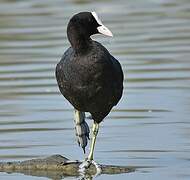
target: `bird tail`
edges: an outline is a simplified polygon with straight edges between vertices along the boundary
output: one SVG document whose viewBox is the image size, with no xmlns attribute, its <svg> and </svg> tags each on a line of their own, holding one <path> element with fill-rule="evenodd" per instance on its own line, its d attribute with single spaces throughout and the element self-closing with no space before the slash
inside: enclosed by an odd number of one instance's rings
<svg viewBox="0 0 190 180">
<path fill-rule="evenodd" d="M 85 154 L 85 148 L 87 145 L 89 138 L 89 134 L 90 132 L 88 124 L 85 121 L 85 112 L 80 112 L 82 111 L 75 110 L 75 117 L 74 115 L 75 119 L 74 117 L 75 125 L 75 131 L 77 139 L 79 146 L 80 146 L 84 149 L 83 150 Z"/>
</svg>

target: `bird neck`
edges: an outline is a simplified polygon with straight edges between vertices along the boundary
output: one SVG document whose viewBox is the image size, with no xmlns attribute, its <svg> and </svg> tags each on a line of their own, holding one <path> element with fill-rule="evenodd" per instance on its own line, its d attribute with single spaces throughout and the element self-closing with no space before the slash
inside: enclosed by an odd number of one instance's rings
<svg viewBox="0 0 190 180">
<path fill-rule="evenodd" d="M 67 33 L 68 39 L 73 49 L 78 53 L 84 53 L 89 49 L 92 39 L 83 32 L 78 32 L 80 31 L 76 28 L 68 28 Z"/>
</svg>

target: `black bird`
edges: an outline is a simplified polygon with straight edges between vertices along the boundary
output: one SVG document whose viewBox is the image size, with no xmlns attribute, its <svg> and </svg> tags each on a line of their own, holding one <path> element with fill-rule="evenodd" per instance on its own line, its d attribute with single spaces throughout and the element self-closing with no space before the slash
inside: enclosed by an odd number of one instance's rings
<svg viewBox="0 0 190 180">
<path fill-rule="evenodd" d="M 96 138 L 99 128 L 99 124 L 110 112 L 113 106 L 115 106 L 121 98 L 123 90 L 123 72 L 120 64 L 109 52 L 104 46 L 90 38 L 93 34 L 100 33 L 109 36 L 113 36 L 110 30 L 102 24 L 102 23 L 95 12 L 80 12 L 72 17 L 68 23 L 67 32 L 67 36 L 71 46 L 66 51 L 59 62 L 56 67 L 56 78 L 60 91 L 67 100 L 74 106 L 75 112 L 75 127 L 77 139 L 84 151 L 89 137 L 89 129 L 88 125 L 85 121 L 85 112 L 91 113 L 94 123 L 92 129 L 92 141 L 89 155 L 86 162 L 89 162 L 83 166 L 83 167 L 95 162 L 93 160 L 93 155 Z"/>
</svg>

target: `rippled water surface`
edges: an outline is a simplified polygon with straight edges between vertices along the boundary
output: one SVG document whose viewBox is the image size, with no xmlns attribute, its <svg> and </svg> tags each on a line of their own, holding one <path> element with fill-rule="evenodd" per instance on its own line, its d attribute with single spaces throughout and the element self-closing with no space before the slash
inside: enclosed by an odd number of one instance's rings
<svg viewBox="0 0 190 180">
<path fill-rule="evenodd" d="M 73 108 L 62 96 L 59 92 L 56 83 L 54 72 L 55 67 L 61 56 L 69 45 L 66 36 L 66 26 L 70 16 L 79 11 L 90 11 L 95 10 L 101 16 L 103 21 L 113 32 L 115 38 L 109 38 L 102 36 L 94 36 L 94 38 L 106 46 L 109 50 L 121 62 L 125 75 L 125 88 L 123 98 L 101 125 L 101 129 L 98 138 L 95 155 L 96 160 L 100 163 L 118 165 L 141 166 L 146 168 L 137 168 L 136 172 L 112 176 L 102 175 L 96 179 L 144 180 L 151 179 L 190 179 L 190 0 L 144 0 L 140 1 L 134 0 L 100 0 L 96 1 L 88 0 L 0 0 L 0 157 L 1 161 L 8 161 L 23 160 L 55 154 L 61 154 L 72 159 L 83 159 L 83 153 L 75 141 L 73 119 Z M 0 173 L 0 179 L 48 179 L 38 177 L 26 176 L 19 174 L 12 174 Z"/>
</svg>

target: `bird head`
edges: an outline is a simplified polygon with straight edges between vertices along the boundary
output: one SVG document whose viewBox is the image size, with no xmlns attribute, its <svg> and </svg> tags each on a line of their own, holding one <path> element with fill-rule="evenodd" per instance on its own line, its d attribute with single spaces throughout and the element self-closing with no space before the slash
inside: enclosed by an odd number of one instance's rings
<svg viewBox="0 0 190 180">
<path fill-rule="evenodd" d="M 73 31 L 74 32 L 78 31 L 77 32 L 79 35 L 89 37 L 94 34 L 102 34 L 108 36 L 113 36 L 112 32 L 105 26 L 104 26 L 102 22 L 99 18 L 96 12 L 81 12 L 77 14 L 76 14 L 71 18 L 69 24 L 68 23 L 67 33 L 69 30 L 69 32 Z"/>
</svg>

